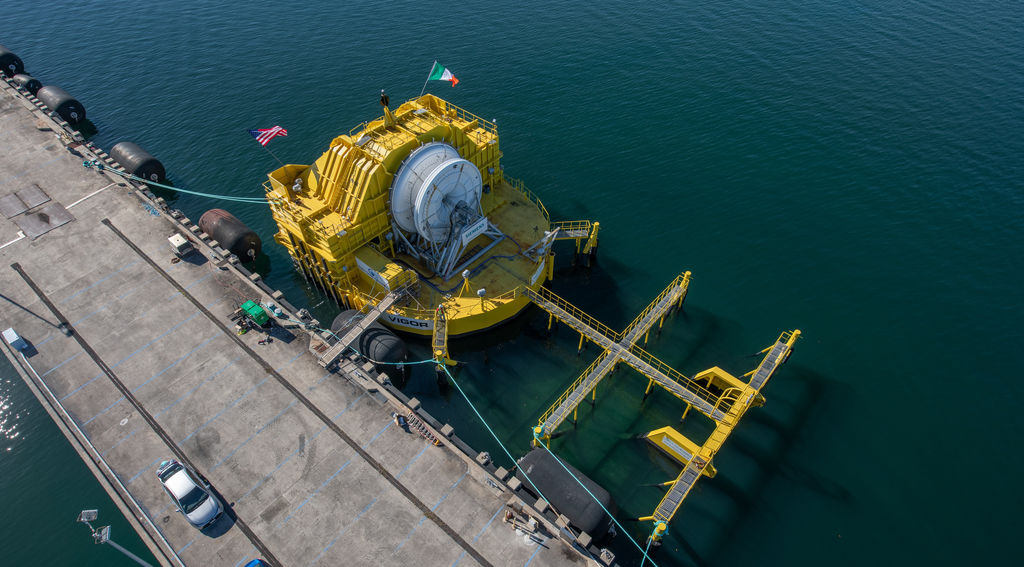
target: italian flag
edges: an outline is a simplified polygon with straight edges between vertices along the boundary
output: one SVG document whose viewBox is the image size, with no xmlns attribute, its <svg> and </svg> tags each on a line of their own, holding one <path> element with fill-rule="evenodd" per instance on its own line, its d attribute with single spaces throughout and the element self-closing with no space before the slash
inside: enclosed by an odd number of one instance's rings
<svg viewBox="0 0 1024 567">
<path fill-rule="evenodd" d="M 450 81 L 453 87 L 460 82 L 449 70 L 435 61 L 429 76 L 427 80 L 445 80 Z"/>
</svg>

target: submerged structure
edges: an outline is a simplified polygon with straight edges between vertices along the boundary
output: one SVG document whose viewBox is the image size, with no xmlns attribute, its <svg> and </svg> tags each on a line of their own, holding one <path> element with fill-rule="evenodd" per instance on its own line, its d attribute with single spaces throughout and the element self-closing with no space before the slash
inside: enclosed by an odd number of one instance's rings
<svg viewBox="0 0 1024 567">
<path fill-rule="evenodd" d="M 382 323 L 413 334 L 432 335 L 437 320 L 443 321 L 445 334 L 455 336 L 481 331 L 512 318 L 530 302 L 522 290 L 537 290 L 553 276 L 551 245 L 557 239 L 576 239 L 577 251 L 591 252 L 596 245 L 598 225 L 589 221 L 553 222 L 543 204 L 520 181 L 504 176 L 496 126 L 429 93 L 391 110 L 382 94 L 383 116 L 332 140 L 327 150 L 311 165 L 286 165 L 270 173 L 265 187 L 279 230 L 274 239 L 289 250 L 299 272 L 343 306 L 363 310 L 377 306 Z"/>
</svg>

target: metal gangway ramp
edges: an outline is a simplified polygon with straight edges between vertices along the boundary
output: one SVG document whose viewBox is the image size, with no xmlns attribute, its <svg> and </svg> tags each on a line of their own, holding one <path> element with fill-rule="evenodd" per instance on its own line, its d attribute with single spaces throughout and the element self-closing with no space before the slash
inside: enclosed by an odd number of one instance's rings
<svg viewBox="0 0 1024 567">
<path fill-rule="evenodd" d="M 369 309 L 360 320 L 332 345 L 317 358 L 320 366 L 327 368 L 336 362 L 344 352 L 359 336 L 363 332 L 385 312 L 389 309 L 402 297 L 406 294 L 406 288 L 402 287 L 391 291 L 375 304 L 371 304 Z"/>
<path fill-rule="evenodd" d="M 456 362 L 450 359 L 448 351 L 448 339 L 447 318 L 443 303 L 439 304 L 436 309 L 434 314 L 431 346 L 433 355 L 438 364 L 438 371 L 444 365 L 452 365 Z"/>
</svg>

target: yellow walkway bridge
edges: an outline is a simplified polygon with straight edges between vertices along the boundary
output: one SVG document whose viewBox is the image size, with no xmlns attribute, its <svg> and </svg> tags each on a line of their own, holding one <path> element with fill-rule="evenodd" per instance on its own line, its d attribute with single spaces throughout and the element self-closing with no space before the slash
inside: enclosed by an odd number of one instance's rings
<svg viewBox="0 0 1024 567">
<path fill-rule="evenodd" d="M 799 330 L 782 333 L 776 343 L 761 352 L 767 353 L 757 368 L 745 375 L 750 377 L 750 382 L 739 387 L 728 388 L 720 397 L 719 406 L 729 405 L 729 408 L 723 419 L 716 419 L 715 429 L 705 442 L 684 463 L 684 468 L 676 479 L 670 482 L 668 491 L 651 516 L 644 517 L 639 519 L 667 523 L 675 514 L 701 474 L 714 475 L 711 460 L 725 442 L 746 411 L 753 405 L 761 405 L 763 401 L 760 391 L 781 364 L 787 360 L 794 344 L 800 334 Z M 725 373 L 719 369 L 714 368 L 703 373 Z M 682 436 L 678 432 L 672 431 L 676 435 Z"/>
<path fill-rule="evenodd" d="M 784 332 L 775 343 L 763 351 L 766 355 L 758 367 L 745 375 L 750 380 L 746 383 L 716 366 L 689 378 L 635 344 L 643 337 L 645 344 L 656 321 L 661 329 L 666 315 L 684 302 L 690 280 L 690 271 L 675 278 L 623 332 L 616 332 L 545 288 L 535 291 L 523 288 L 520 292 L 549 314 L 549 327 L 555 318 L 580 333 L 580 350 L 586 340 L 602 347 L 603 352 L 561 395 L 539 419 L 534 438 L 548 443 L 560 425 L 570 418 L 576 423 L 578 405 L 589 397 L 596 399 L 596 386 L 623 361 L 648 378 L 647 395 L 655 383 L 686 403 L 683 419 L 693 407 L 716 423 L 714 431 L 701 446 L 667 427 L 678 442 L 664 442 L 665 435 L 657 436 L 664 444 L 678 449 L 670 453 L 685 466 L 675 481 L 671 481 L 668 492 L 652 515 L 641 519 L 667 523 L 673 517 L 700 474 L 711 475 L 715 469 L 709 463 L 748 408 L 764 402 L 760 392 L 774 372 L 788 357 L 801 331 Z M 683 451 L 681 444 L 691 449 Z"/>
</svg>

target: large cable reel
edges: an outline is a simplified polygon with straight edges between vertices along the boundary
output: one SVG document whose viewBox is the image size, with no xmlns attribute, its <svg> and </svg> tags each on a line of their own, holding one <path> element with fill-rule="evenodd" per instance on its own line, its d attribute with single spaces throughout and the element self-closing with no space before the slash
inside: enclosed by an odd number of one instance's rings
<svg viewBox="0 0 1024 567">
<path fill-rule="evenodd" d="M 431 142 L 413 150 L 400 166 L 391 187 L 391 211 L 394 222 L 403 230 L 417 234 L 433 244 L 441 244 L 447 240 L 452 230 L 451 216 L 457 205 L 461 202 L 474 211 L 478 211 L 482 190 L 482 177 L 476 166 L 471 162 L 461 157 L 454 147 L 444 142 Z"/>
</svg>

